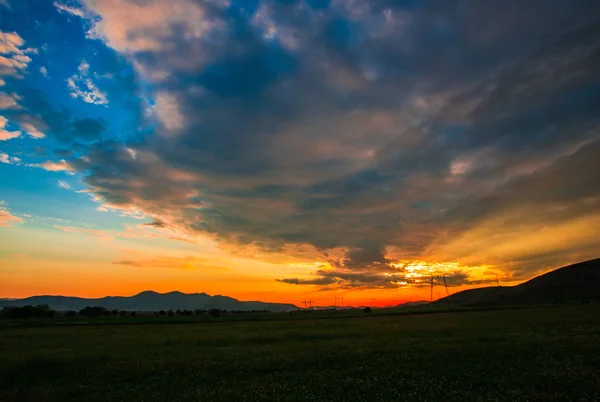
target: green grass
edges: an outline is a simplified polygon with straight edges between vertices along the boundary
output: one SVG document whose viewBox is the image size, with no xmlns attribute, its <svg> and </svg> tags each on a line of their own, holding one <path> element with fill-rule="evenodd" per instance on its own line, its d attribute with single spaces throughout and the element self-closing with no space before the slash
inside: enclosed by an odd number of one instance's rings
<svg viewBox="0 0 600 402">
<path fill-rule="evenodd" d="M 214 323 L 191 322 L 168 325 L 155 323 L 116 325 L 106 322 L 102 325 L 53 325 L 23 326 L 5 325 L 0 327 L 0 400 L 31 401 L 56 400 L 98 401 L 119 400 L 137 401 L 170 400 L 211 401 L 215 400 L 306 401 L 391 400 L 466 401 L 561 400 L 600 401 L 600 305 L 555 307 L 417 315 L 362 315 L 328 313 L 324 316 L 273 314 L 256 321 L 233 321 L 226 318 Z"/>
</svg>

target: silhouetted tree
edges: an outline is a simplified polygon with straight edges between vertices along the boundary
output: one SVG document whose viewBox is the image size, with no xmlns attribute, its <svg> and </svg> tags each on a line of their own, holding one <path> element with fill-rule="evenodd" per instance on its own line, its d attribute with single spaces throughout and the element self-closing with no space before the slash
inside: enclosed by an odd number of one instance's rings
<svg viewBox="0 0 600 402">
<path fill-rule="evenodd" d="M 217 309 L 210 309 L 209 311 L 209 315 L 212 317 L 220 317 L 221 315 L 220 311 Z"/>
<path fill-rule="evenodd" d="M 130 314 L 131 317 L 136 317 L 136 315 L 137 315 L 135 311 L 132 311 Z"/>
<path fill-rule="evenodd" d="M 160 316 L 164 316 L 166 315 L 166 311 L 164 310 L 160 310 L 159 313 Z"/>
<path fill-rule="evenodd" d="M 173 317 L 174 313 L 173 310 L 169 310 L 167 314 L 169 317 Z"/>
<path fill-rule="evenodd" d="M 371 313 L 372 311 L 373 310 L 369 307 L 365 307 L 363 310 L 364 313 Z"/>
<path fill-rule="evenodd" d="M 29 305 L 21 307 L 15 307 L 7 306 L 3 308 L 0 312 L 0 317 L 8 319 L 27 319 L 33 317 L 39 318 L 44 317 L 52 317 L 56 314 L 54 310 L 50 309 L 48 305 L 40 305 L 34 306 Z"/>
<path fill-rule="evenodd" d="M 89 306 L 79 311 L 79 315 L 84 316 L 89 318 L 93 318 L 97 317 L 106 316 L 110 315 L 110 312 L 104 307 L 99 306 L 89 307 Z"/>
<path fill-rule="evenodd" d="M 70 310 L 66 312 L 65 315 L 70 319 L 76 315 L 77 313 L 77 312 L 73 310 Z"/>
</svg>

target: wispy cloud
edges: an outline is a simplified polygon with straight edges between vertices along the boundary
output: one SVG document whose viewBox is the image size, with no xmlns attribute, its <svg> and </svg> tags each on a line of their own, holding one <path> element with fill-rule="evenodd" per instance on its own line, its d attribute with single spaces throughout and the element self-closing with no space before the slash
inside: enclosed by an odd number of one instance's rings
<svg viewBox="0 0 600 402">
<path fill-rule="evenodd" d="M 28 54 L 35 53 L 37 50 L 30 48 L 24 48 L 25 41 L 15 32 L 4 32 L 0 31 L 0 78 L 4 77 L 23 78 L 23 75 L 26 70 L 28 65 L 31 61 L 31 59 Z"/>
<path fill-rule="evenodd" d="M 221 270 L 219 271 L 227 270 L 227 268 L 214 265 L 211 260 L 193 256 L 177 257 L 159 256 L 151 259 L 131 260 L 122 260 L 114 261 L 113 264 L 120 265 L 144 268 L 164 268 L 171 269 L 194 270 Z"/>
<path fill-rule="evenodd" d="M 0 163 L 11 164 L 19 163 L 21 161 L 20 158 L 16 157 L 9 156 L 8 154 L 4 153 L 0 153 Z"/>
<path fill-rule="evenodd" d="M 58 180 L 57 183 L 57 184 L 60 188 L 67 189 L 71 189 L 71 186 L 66 182 L 62 180 Z"/>
<path fill-rule="evenodd" d="M 19 223 L 23 223 L 23 219 L 19 217 L 12 214 L 4 201 L 0 201 L 0 226 L 12 226 Z"/>
<path fill-rule="evenodd" d="M 21 109 L 21 106 L 17 102 L 21 99 L 19 95 L 13 93 L 11 94 L 0 92 L 0 110 L 4 109 L 15 110 Z"/>
<path fill-rule="evenodd" d="M 29 164 L 28 166 L 32 167 L 36 167 L 44 169 L 48 171 L 57 172 L 59 171 L 72 172 L 76 169 L 68 162 L 64 160 L 60 160 L 58 161 L 48 161 L 37 164 Z"/>
<path fill-rule="evenodd" d="M 44 133 L 37 128 L 33 123 L 27 122 L 21 122 L 20 125 L 21 129 L 26 132 L 30 136 L 36 139 L 41 139 L 46 137 L 45 133 Z"/>
<path fill-rule="evenodd" d="M 49 78 L 49 75 L 45 66 L 41 66 L 43 67 L 40 67 L 40 72 L 44 77 Z"/>
<path fill-rule="evenodd" d="M 90 15 L 87 15 L 84 9 L 76 7 L 61 3 L 61 2 L 56 1 L 53 3 L 59 12 L 68 14 L 82 18 L 86 18 Z"/>
<path fill-rule="evenodd" d="M 78 68 L 78 72 L 67 79 L 67 85 L 70 91 L 71 97 L 82 99 L 84 102 L 99 105 L 108 105 L 107 93 L 101 91 L 92 80 L 91 76 L 89 74 L 89 65 L 86 61 L 82 61 Z"/>
<path fill-rule="evenodd" d="M 16 138 L 20 137 L 21 133 L 20 131 L 7 131 L 5 128 L 8 121 L 5 117 L 1 116 L 0 117 L 0 141 L 5 141 Z"/>
</svg>

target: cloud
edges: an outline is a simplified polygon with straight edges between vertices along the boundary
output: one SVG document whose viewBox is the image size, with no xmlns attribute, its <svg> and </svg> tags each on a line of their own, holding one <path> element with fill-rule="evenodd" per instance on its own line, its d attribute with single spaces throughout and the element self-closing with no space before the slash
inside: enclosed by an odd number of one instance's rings
<svg viewBox="0 0 600 402">
<path fill-rule="evenodd" d="M 457 287 L 467 285 L 477 285 L 496 282 L 499 271 L 486 266 L 463 266 L 457 263 L 441 263 L 409 260 L 392 263 L 384 269 L 370 269 L 364 266 L 358 269 L 345 267 L 337 267 L 325 266 L 315 272 L 311 278 L 292 278 L 278 279 L 279 282 L 295 285 L 312 285 L 325 290 L 338 289 L 363 289 L 386 288 L 429 287 L 433 281 L 433 286 Z"/>
<path fill-rule="evenodd" d="M 99 238 L 103 241 L 110 241 L 114 239 L 116 233 L 99 229 L 83 228 L 72 226 L 54 225 L 54 229 L 55 228 L 62 231 L 67 233 L 84 234 L 93 236 L 97 236 Z"/>
<path fill-rule="evenodd" d="M 70 6 L 56 1 L 52 4 L 56 7 L 59 12 L 68 14 L 82 18 L 86 18 L 89 17 L 85 12 L 83 9 L 76 7 Z"/>
<path fill-rule="evenodd" d="M 8 121 L 5 117 L 1 116 L 0 117 L 0 141 L 5 141 L 16 138 L 20 137 L 21 133 L 20 131 L 7 131 L 5 128 Z"/>
<path fill-rule="evenodd" d="M 0 163 L 9 164 L 17 164 L 21 161 L 20 158 L 16 157 L 9 156 L 8 154 L 4 153 L 0 153 Z"/>
<path fill-rule="evenodd" d="M 107 230 L 85 227 L 58 225 L 54 225 L 55 228 L 68 233 L 83 234 L 97 237 L 104 241 L 112 240 L 116 238 L 135 239 L 149 239 L 147 240 L 163 239 L 181 241 L 196 244 L 201 240 L 197 237 L 187 235 L 179 231 L 169 228 L 161 228 L 151 227 L 141 224 L 140 225 L 128 226 L 122 231 Z M 111 210 L 111 208 L 106 207 L 107 212 Z"/>
<path fill-rule="evenodd" d="M 114 261 L 113 264 L 145 268 L 163 268 L 188 270 L 195 269 L 225 270 L 227 269 L 219 266 L 210 265 L 208 259 L 193 256 L 177 257 L 159 256 L 155 258 L 140 260 L 124 260 Z"/>
<path fill-rule="evenodd" d="M 49 161 L 43 162 L 39 164 L 31 164 L 27 166 L 42 168 L 49 171 L 55 172 L 62 171 L 70 172 L 74 171 L 74 167 L 68 162 L 64 160 L 57 161 Z"/>
<path fill-rule="evenodd" d="M 67 85 L 70 91 L 70 95 L 74 98 L 81 98 L 84 102 L 99 105 L 107 105 L 108 103 L 107 94 L 98 88 L 89 75 L 89 63 L 82 61 L 78 68 L 79 74 L 76 73 L 67 79 Z"/>
<path fill-rule="evenodd" d="M 8 208 L 7 209 L 6 204 L 4 201 L 0 201 L 0 227 L 5 226 L 13 226 L 14 224 L 23 223 L 23 219 L 19 217 L 12 214 Z"/>
<path fill-rule="evenodd" d="M 19 109 L 21 108 L 18 102 L 21 98 L 16 94 L 9 94 L 2 92 L 0 92 L 0 110 L 2 109 L 6 110 L 7 109 Z"/>
<path fill-rule="evenodd" d="M 71 189 L 71 186 L 66 182 L 62 180 L 58 180 L 57 183 L 57 184 L 60 188 L 67 189 Z"/>
<path fill-rule="evenodd" d="M 165 92 L 159 92 L 156 96 L 154 110 L 158 118 L 167 130 L 171 132 L 175 132 L 182 128 L 184 119 L 179 109 L 176 98 L 170 94 Z"/>
<path fill-rule="evenodd" d="M 36 53 L 35 49 L 27 48 L 23 48 L 25 41 L 15 32 L 4 32 L 0 31 L 0 78 L 4 77 L 23 78 L 23 75 L 32 59 L 27 55 L 30 53 Z"/>
<path fill-rule="evenodd" d="M 61 142 L 66 143 L 80 142 L 85 143 L 97 140 L 106 132 L 106 124 L 103 119 L 87 117 L 76 118 L 70 110 L 60 105 L 55 104 L 46 93 L 37 89 L 26 87 L 21 90 L 18 96 L 12 95 L 19 102 L 18 109 L 9 110 L 5 115 L 13 122 L 20 125 L 23 131 L 27 131 L 33 138 L 43 138 L 47 135 L 56 139 Z M 0 103 L 2 98 L 0 93 Z"/>
<path fill-rule="evenodd" d="M 132 53 L 156 50 L 164 47 L 169 37 L 176 36 L 179 31 L 191 38 L 200 38 L 209 33 L 215 23 L 207 18 L 206 7 L 210 2 L 201 3 L 189 0 L 181 0 L 168 5 L 159 0 L 151 0 L 143 3 L 120 0 L 95 1 L 91 0 L 83 0 L 88 11 L 98 16 L 88 34 L 90 37 L 105 40 L 109 46 L 121 52 Z M 132 15 L 136 16 L 135 21 L 127 17 Z"/>
<path fill-rule="evenodd" d="M 165 222 L 158 220 L 153 220 L 153 221 L 146 223 L 143 225 L 159 228 L 163 228 L 167 226 Z"/>
<path fill-rule="evenodd" d="M 585 240 L 574 235 L 598 205 L 600 184 L 591 172 L 597 171 L 598 132 L 600 29 L 600 4 L 584 1 L 588 9 L 558 1 L 509 2 L 452 2 L 407 5 L 401 2 L 333 2 L 318 10 L 305 3 L 265 1 L 256 9 L 183 1 L 166 6 L 161 1 L 125 2 L 84 2 L 93 19 L 89 35 L 100 39 L 131 61 L 150 88 L 158 123 L 142 141 L 136 137 L 125 143 L 109 141 L 91 145 L 85 157 L 72 161 L 94 193 L 115 209 L 136 209 L 169 228 L 188 234 L 210 236 L 226 249 L 252 247 L 273 253 L 306 247 L 315 250 L 306 261 L 332 260 L 328 269 L 314 271 L 311 278 L 286 278 L 289 283 L 319 282 L 324 286 L 392 287 L 413 280 L 393 267 L 399 260 L 443 260 L 472 268 L 488 264 L 501 267 L 507 275 L 557 266 L 572 259 L 593 257 L 598 236 Z M 549 255 L 535 235 L 544 227 L 559 239 L 561 228 L 569 228 L 568 244 L 553 243 L 558 253 Z M 515 225 L 524 229 L 516 232 L 536 247 L 516 247 L 519 237 L 509 238 Z"/>
<path fill-rule="evenodd" d="M 42 66 L 41 68 L 40 66 L 40 72 L 44 77 L 49 78 L 49 75 L 47 71 L 46 67 Z"/>
<path fill-rule="evenodd" d="M 22 130 L 26 132 L 30 136 L 34 138 L 39 139 L 45 138 L 45 134 L 38 129 L 33 123 L 28 122 L 24 122 L 20 124 Z"/>
</svg>

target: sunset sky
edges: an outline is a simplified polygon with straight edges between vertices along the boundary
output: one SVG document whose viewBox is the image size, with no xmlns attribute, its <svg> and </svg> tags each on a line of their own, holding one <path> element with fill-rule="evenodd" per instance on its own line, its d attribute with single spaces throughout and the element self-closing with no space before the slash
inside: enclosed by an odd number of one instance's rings
<svg viewBox="0 0 600 402">
<path fill-rule="evenodd" d="M 89 297 L 132 295 L 144 290 L 202 292 L 250 300 L 330 305 L 342 295 L 346 304 L 390 304 L 430 298 L 429 276 L 446 276 L 450 292 L 476 286 L 515 284 L 568 263 L 600 257 L 600 2 L 596 0 L 471 0 L 453 1 L 382 0 L 0 0 L 0 298 L 55 294 Z M 436 285 L 433 298 L 445 296 L 444 286 Z"/>
</svg>

